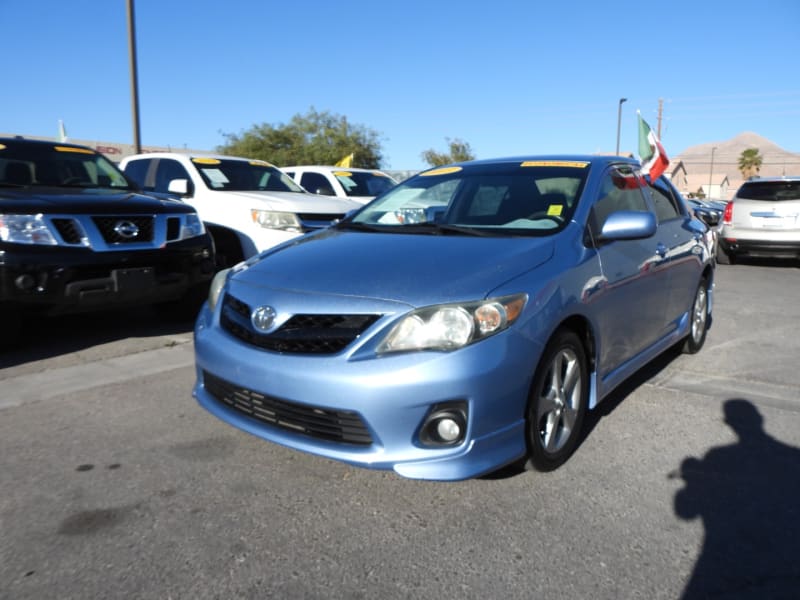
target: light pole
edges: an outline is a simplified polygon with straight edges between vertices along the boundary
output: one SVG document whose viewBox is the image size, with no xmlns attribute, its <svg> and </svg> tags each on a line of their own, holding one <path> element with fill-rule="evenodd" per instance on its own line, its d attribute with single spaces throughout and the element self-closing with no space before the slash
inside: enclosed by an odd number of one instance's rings
<svg viewBox="0 0 800 600">
<path fill-rule="evenodd" d="M 134 0 L 127 0 L 128 34 L 131 90 L 131 96 L 133 127 L 133 140 L 134 152 L 137 154 L 141 152 L 139 114 L 138 89 L 137 59 L 136 54 L 135 16 L 134 11 Z"/>
<path fill-rule="evenodd" d="M 620 138 L 621 122 L 621 112 L 622 104 L 627 101 L 627 98 L 619 98 L 618 111 L 617 133 L 616 144 L 616 155 L 619 155 Z"/>
<path fill-rule="evenodd" d="M 711 194 L 713 178 L 714 154 L 717 147 L 712 147 L 711 156 L 710 170 L 709 179 L 709 188 L 708 192 L 707 199 L 711 200 Z"/>
</svg>

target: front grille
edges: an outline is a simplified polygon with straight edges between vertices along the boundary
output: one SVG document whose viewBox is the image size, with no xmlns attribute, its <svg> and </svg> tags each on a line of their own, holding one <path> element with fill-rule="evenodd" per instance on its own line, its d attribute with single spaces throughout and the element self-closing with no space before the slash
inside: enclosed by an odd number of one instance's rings
<svg viewBox="0 0 800 600">
<path fill-rule="evenodd" d="M 294 403 L 272 397 L 239 386 L 204 371 L 203 376 L 205 390 L 217 401 L 260 422 L 318 439 L 357 445 L 370 445 L 373 441 L 362 419 L 356 412 L 326 409 Z"/>
<path fill-rule="evenodd" d="M 294 315 L 273 332 L 267 333 L 256 332 L 250 320 L 252 308 L 229 294 L 224 297 L 221 315 L 221 326 L 230 334 L 251 345 L 271 351 L 283 353 L 332 354 L 341 351 L 356 339 L 381 316 L 373 314 L 340 315 L 310 314 Z"/>
<path fill-rule="evenodd" d="M 147 216 L 135 215 L 133 216 L 94 216 L 92 219 L 103 237 L 106 243 L 111 244 L 144 243 L 153 241 L 154 221 L 154 216 Z M 121 225 L 127 224 L 133 224 L 138 230 L 137 235 L 127 236 L 123 235 L 114 229 Z"/>
<path fill-rule="evenodd" d="M 178 239 L 179 238 L 181 226 L 179 217 L 168 217 L 167 220 L 167 241 Z"/>
<path fill-rule="evenodd" d="M 330 226 L 335 220 L 343 218 L 345 214 L 317 213 L 299 213 L 298 216 L 304 231 L 311 231 L 324 228 Z"/>
<path fill-rule="evenodd" d="M 77 244 L 81 243 L 81 233 L 80 226 L 71 218 L 53 218 L 53 224 L 66 244 Z"/>
</svg>

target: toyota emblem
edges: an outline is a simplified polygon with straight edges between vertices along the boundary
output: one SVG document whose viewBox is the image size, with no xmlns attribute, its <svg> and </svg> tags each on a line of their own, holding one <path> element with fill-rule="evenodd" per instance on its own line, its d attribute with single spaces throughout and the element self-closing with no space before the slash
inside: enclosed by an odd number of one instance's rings
<svg viewBox="0 0 800 600">
<path fill-rule="evenodd" d="M 253 311 L 251 315 L 251 323 L 256 330 L 260 332 L 267 332 L 272 328 L 277 314 L 274 308 L 270 306 L 260 306 Z"/>
</svg>

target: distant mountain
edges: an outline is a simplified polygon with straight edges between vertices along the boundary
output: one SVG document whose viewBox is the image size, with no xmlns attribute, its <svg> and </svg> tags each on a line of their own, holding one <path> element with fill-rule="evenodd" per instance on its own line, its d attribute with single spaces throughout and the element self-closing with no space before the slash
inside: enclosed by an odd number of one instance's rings
<svg viewBox="0 0 800 600">
<path fill-rule="evenodd" d="M 683 161 L 688 172 L 701 173 L 708 173 L 711 168 L 712 152 L 713 148 L 713 171 L 717 173 L 725 173 L 732 181 L 741 179 L 741 174 L 738 169 L 738 160 L 743 151 L 752 148 L 757 148 L 763 160 L 760 175 L 764 177 L 786 175 L 800 175 L 800 154 L 789 152 L 767 139 L 753 132 L 744 132 L 726 141 L 705 143 L 689 147 L 678 155 L 670 158 L 671 162 Z"/>
</svg>

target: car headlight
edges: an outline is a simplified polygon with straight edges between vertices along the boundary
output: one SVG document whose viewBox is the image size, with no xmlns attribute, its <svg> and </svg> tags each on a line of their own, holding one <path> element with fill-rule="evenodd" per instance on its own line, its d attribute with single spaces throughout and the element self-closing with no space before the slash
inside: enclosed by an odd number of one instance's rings
<svg viewBox="0 0 800 600">
<path fill-rule="evenodd" d="M 423 350 L 437 350 L 448 351 L 457 349 L 500 332 L 507 328 L 518 318 L 527 301 L 527 294 L 515 295 L 468 303 L 440 305 L 418 309 L 413 311 L 398 322 L 389 332 L 377 348 L 377 353 L 384 353 Z"/>
<path fill-rule="evenodd" d="M 196 213 L 187 213 L 185 217 L 180 237 L 180 239 L 186 239 L 202 235 L 205 233 L 205 228 L 203 222 Z"/>
<path fill-rule="evenodd" d="M 25 244 L 57 245 L 58 243 L 50 230 L 48 225 L 41 214 L 32 215 L 0 214 L 0 239 L 6 242 Z"/>
<path fill-rule="evenodd" d="M 218 271 L 213 278 L 209 288 L 208 299 L 208 305 L 210 310 L 214 310 L 232 269 L 230 268 Z"/>
<path fill-rule="evenodd" d="M 295 232 L 302 232 L 302 226 L 297 215 L 293 213 L 273 211 L 269 211 L 257 209 L 251 209 L 251 215 L 253 222 L 265 228 Z"/>
</svg>

